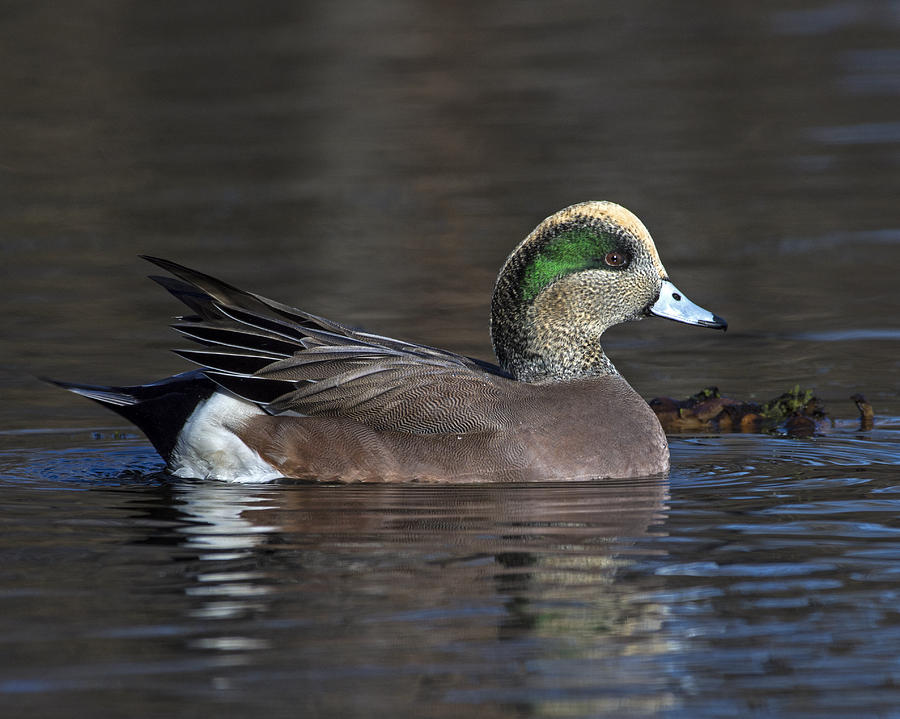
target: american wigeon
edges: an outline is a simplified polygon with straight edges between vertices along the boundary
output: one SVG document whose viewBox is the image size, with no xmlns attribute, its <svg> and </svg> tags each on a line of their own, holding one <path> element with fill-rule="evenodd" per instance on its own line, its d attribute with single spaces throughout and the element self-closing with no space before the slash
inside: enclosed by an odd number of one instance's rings
<svg viewBox="0 0 900 719">
<path fill-rule="evenodd" d="M 508 257 L 497 278 L 492 301 L 491 335 L 499 366 L 439 349 L 359 331 L 239 289 L 217 279 L 166 260 L 146 258 L 178 278 L 152 277 L 193 311 L 173 327 L 203 347 L 176 352 L 202 368 L 146 385 L 114 387 L 56 383 L 114 410 L 142 429 L 176 476 L 264 482 L 283 477 L 348 481 L 502 481 L 643 476 L 669 469 L 668 441 L 654 413 L 618 372 L 600 347 L 601 334 L 614 324 L 653 315 L 700 326 L 725 329 L 725 321 L 692 303 L 670 282 L 648 231 L 634 214 L 611 202 L 586 202 L 565 208 L 544 220 Z"/>
</svg>

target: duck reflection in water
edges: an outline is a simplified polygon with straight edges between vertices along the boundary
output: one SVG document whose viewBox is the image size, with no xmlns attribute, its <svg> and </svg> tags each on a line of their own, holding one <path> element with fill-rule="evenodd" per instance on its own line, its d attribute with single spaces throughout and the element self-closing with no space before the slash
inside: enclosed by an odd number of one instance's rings
<svg viewBox="0 0 900 719">
<path fill-rule="evenodd" d="M 563 660 L 577 667 L 564 680 L 572 685 L 592 681 L 592 662 L 608 657 L 610 667 L 623 666 L 618 685 L 648 693 L 625 668 L 638 657 L 652 666 L 666 649 L 649 640 L 665 618 L 665 606 L 636 596 L 647 589 L 645 581 L 635 587 L 633 565 L 650 554 L 666 517 L 668 483 L 662 478 L 586 482 L 473 485 L 419 485 L 284 483 L 273 485 L 228 485 L 170 479 L 159 488 L 164 494 L 152 509 L 155 535 L 173 556 L 168 583 L 181 599 L 190 648 L 221 663 L 223 685 L 270 681 L 308 693 L 339 691 L 342 681 L 376 672 L 394 696 L 426 691 L 466 701 L 467 693 L 493 688 L 528 694 L 538 685 L 559 683 L 552 664 Z M 525 648 L 535 664 L 525 673 L 519 661 L 504 661 L 506 651 L 518 657 Z M 459 672 L 459 663 L 484 665 L 481 672 Z"/>
</svg>

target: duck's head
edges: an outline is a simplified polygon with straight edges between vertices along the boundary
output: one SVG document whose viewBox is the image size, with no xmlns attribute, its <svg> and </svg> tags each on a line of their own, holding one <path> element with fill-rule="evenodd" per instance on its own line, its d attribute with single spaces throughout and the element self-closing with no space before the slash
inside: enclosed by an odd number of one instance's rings
<svg viewBox="0 0 900 719">
<path fill-rule="evenodd" d="M 523 381 L 551 381 L 616 373 L 615 368 L 603 353 L 599 340 L 603 332 L 611 325 L 652 315 L 706 327 L 726 329 L 726 321 L 694 304 L 670 282 L 650 234 L 638 218 L 627 209 L 610 202 L 585 202 L 563 209 L 544 220 L 508 257 L 497 279 L 493 295 L 491 328 L 493 345 L 502 367 Z"/>
</svg>

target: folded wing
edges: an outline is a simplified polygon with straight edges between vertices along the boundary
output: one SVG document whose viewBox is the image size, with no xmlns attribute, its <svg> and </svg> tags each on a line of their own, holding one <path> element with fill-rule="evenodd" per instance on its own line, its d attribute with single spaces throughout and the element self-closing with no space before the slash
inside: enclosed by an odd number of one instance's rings
<svg viewBox="0 0 900 719">
<path fill-rule="evenodd" d="M 151 277 L 191 309 L 194 314 L 179 318 L 173 328 L 202 345 L 203 349 L 177 350 L 178 354 L 200 365 L 209 378 L 228 391 L 258 404 L 269 413 L 349 418 L 378 430 L 421 434 L 490 431 L 507 426 L 510 420 L 502 408 L 512 379 L 497 366 L 447 351 L 355 330 L 240 289 L 202 273 L 160 258 L 144 257 L 178 278 Z"/>
</svg>

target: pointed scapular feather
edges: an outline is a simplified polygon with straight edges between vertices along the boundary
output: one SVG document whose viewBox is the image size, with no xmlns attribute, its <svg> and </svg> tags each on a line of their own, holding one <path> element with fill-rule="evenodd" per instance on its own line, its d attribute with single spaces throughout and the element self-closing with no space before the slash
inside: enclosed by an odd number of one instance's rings
<svg viewBox="0 0 900 719">
<path fill-rule="evenodd" d="M 170 261 L 165 259 L 142 255 L 143 259 L 157 265 L 176 277 L 208 294 L 212 298 L 227 306 L 250 310 L 261 310 L 265 311 L 266 305 L 251 294 L 213 277 Z"/>
<path fill-rule="evenodd" d="M 305 330 L 280 320 L 275 320 L 252 311 L 246 311 L 232 307 L 217 306 L 217 309 L 225 316 L 240 324 L 256 328 L 272 334 L 280 336 L 298 343 L 306 334 Z"/>
<path fill-rule="evenodd" d="M 220 310 L 216 307 L 212 299 L 208 294 L 181 280 L 170 277 L 151 275 L 150 279 L 163 287 L 176 298 L 196 313 L 196 317 L 189 318 L 195 321 L 220 321 L 224 316 Z"/>
<path fill-rule="evenodd" d="M 293 384 L 274 380 L 267 380 L 212 371 L 204 372 L 208 378 L 224 389 L 246 400 L 266 406 L 278 398 L 291 391 Z"/>
<path fill-rule="evenodd" d="M 179 324 L 172 325 L 173 329 L 206 345 L 215 345 L 246 350 L 258 350 L 283 357 L 290 356 L 298 349 L 296 344 L 256 332 L 247 331 L 240 328 L 228 328 L 205 325 Z"/>
<path fill-rule="evenodd" d="M 178 355 L 206 368 L 237 375 L 253 375 L 260 369 L 276 360 L 272 355 L 254 355 L 223 351 L 185 350 L 172 350 Z"/>
</svg>

